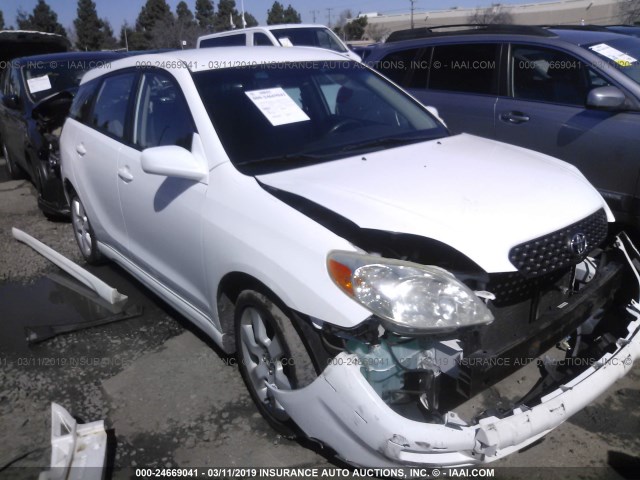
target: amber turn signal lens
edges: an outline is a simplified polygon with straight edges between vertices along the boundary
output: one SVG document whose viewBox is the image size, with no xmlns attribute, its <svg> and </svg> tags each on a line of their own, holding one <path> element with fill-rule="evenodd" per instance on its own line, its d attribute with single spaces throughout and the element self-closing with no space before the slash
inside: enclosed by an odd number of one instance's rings
<svg viewBox="0 0 640 480">
<path fill-rule="evenodd" d="M 331 258 L 328 262 L 328 269 L 331 276 L 334 281 L 339 286 L 346 292 L 353 296 L 352 271 L 348 267 L 341 263 Z"/>
</svg>

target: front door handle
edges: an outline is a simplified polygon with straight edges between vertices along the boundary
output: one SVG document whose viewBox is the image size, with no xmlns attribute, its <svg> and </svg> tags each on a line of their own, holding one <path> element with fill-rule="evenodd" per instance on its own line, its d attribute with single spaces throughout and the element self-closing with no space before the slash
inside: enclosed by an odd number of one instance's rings
<svg viewBox="0 0 640 480">
<path fill-rule="evenodd" d="M 122 167 L 118 169 L 118 175 L 123 181 L 127 182 L 127 183 L 132 181 L 134 177 L 133 176 L 130 172 L 130 171 L 128 167 Z"/>
<path fill-rule="evenodd" d="M 501 120 L 509 123 L 518 124 L 526 122 L 530 120 L 529 116 L 521 112 L 517 111 L 511 111 L 513 112 L 504 113 L 499 116 Z"/>
<path fill-rule="evenodd" d="M 80 156 L 84 156 L 87 152 L 86 149 L 82 143 L 76 146 L 76 151 Z"/>
</svg>

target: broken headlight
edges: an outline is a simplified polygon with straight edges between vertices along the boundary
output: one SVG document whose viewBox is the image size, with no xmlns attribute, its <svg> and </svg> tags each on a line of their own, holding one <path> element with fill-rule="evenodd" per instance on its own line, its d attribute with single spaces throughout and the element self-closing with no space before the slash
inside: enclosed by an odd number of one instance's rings
<svg viewBox="0 0 640 480">
<path fill-rule="evenodd" d="M 334 251 L 328 255 L 328 271 L 334 282 L 346 293 L 383 320 L 386 328 L 397 333 L 425 333 L 450 331 L 463 327 L 493 322 L 493 316 L 487 307 L 472 290 L 455 278 L 450 272 L 435 266 L 427 266 L 414 263 L 355 253 Z"/>
</svg>

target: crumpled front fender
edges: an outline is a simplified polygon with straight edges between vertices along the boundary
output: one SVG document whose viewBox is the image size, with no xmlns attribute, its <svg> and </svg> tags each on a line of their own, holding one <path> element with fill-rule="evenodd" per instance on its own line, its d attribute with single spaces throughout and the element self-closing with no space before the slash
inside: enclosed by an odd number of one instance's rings
<svg viewBox="0 0 640 480">
<path fill-rule="evenodd" d="M 361 374 L 358 357 L 344 352 L 339 354 L 313 383 L 302 389 L 290 391 L 279 390 L 271 385 L 267 386 L 289 415 L 308 437 L 318 440 L 334 449 L 341 458 L 354 465 L 370 467 L 431 466 L 461 466 L 494 461 L 528 445 L 558 426 L 593 401 L 630 370 L 634 362 L 640 355 L 640 304 L 632 300 L 628 307 L 629 319 L 626 337 L 618 339 L 616 352 L 606 354 L 577 377 L 542 398 L 539 404 L 531 408 L 523 406 L 515 409 L 507 416 L 500 419 L 494 417 L 484 418 L 474 425 L 468 425 L 453 412 L 446 413 L 444 425 L 410 420 L 396 413 L 384 402 Z M 637 272 L 623 246 L 619 245 L 638 278 Z"/>
</svg>

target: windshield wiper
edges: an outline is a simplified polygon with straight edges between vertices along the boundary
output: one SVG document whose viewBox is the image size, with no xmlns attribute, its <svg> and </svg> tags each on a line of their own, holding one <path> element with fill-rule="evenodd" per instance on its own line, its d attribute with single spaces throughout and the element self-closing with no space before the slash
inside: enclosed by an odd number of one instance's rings
<svg viewBox="0 0 640 480">
<path fill-rule="evenodd" d="M 379 138 L 344 146 L 339 150 L 342 152 L 367 149 L 375 147 L 388 147 L 399 146 L 413 143 L 441 138 L 442 135 L 437 135 L 438 134 L 425 134 L 409 136 L 398 136 Z"/>
<path fill-rule="evenodd" d="M 275 166 L 285 169 L 306 166 L 322 162 L 332 157 L 330 155 L 314 154 L 307 154 L 302 153 L 298 154 L 288 154 L 271 157 L 260 158 L 239 162 L 235 165 L 240 166 L 246 166 L 255 169 L 271 168 Z"/>
</svg>

